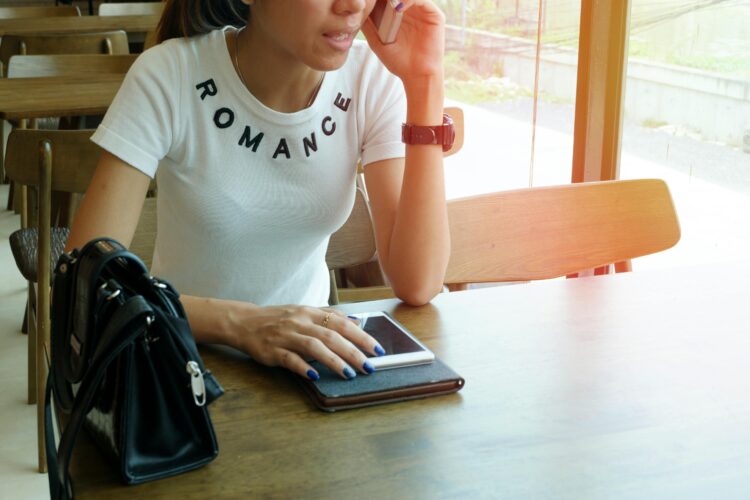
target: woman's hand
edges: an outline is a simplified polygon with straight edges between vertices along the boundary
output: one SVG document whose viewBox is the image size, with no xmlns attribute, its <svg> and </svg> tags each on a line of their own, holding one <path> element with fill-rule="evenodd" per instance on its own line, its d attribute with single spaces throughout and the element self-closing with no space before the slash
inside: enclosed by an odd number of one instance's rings
<svg viewBox="0 0 750 500">
<path fill-rule="evenodd" d="M 337 310 L 291 305 L 272 307 L 260 307 L 249 304 L 235 303 L 227 317 L 233 332 L 233 346 L 249 354 L 258 361 L 269 366 L 282 366 L 308 379 L 317 380 L 319 375 L 306 360 L 315 359 L 346 379 L 354 379 L 357 370 L 365 375 L 375 371 L 359 348 L 374 355 L 383 355 L 384 351 L 377 341 L 358 327 L 358 323 Z"/>
<path fill-rule="evenodd" d="M 362 31 L 373 51 L 388 69 L 392 73 L 406 83 L 412 80 L 422 80 L 426 78 L 443 77 L 444 35 L 445 15 L 431 0 L 403 0 L 403 16 L 395 44 L 383 44 L 378 37 L 376 29 L 371 19 L 367 20 L 362 27 Z"/>
</svg>

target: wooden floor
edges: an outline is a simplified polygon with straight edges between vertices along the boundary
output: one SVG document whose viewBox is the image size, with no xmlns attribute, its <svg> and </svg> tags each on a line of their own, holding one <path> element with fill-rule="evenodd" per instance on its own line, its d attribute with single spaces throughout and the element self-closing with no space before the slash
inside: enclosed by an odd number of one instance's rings
<svg viewBox="0 0 750 500">
<path fill-rule="evenodd" d="M 8 185 L 0 185 L 0 199 L 2 203 L 0 210 L 0 378 L 2 385 L 0 392 L 0 498 L 37 499 L 49 498 L 47 476 L 36 472 L 36 415 L 35 406 L 26 404 L 27 338 L 20 330 L 26 296 L 26 285 L 13 260 L 8 241 L 9 234 L 21 225 L 18 216 L 4 209 L 8 190 Z"/>
<path fill-rule="evenodd" d="M 8 242 L 8 235 L 20 226 L 19 217 L 5 209 L 8 185 L 0 185 L 0 378 L 2 385 L 0 392 L 0 499 L 17 499 L 32 500 L 49 498 L 47 476 L 37 472 L 36 419 L 35 406 L 26 404 L 27 338 L 20 330 L 26 296 L 26 284 L 15 265 Z M 29 0 L 0 0 L 0 7 L 15 6 L 54 5 L 54 0 L 41 1 Z M 84 16 L 88 13 L 88 3 L 84 1 L 75 1 Z M 101 2 L 97 0 L 94 4 L 96 9 Z"/>
</svg>

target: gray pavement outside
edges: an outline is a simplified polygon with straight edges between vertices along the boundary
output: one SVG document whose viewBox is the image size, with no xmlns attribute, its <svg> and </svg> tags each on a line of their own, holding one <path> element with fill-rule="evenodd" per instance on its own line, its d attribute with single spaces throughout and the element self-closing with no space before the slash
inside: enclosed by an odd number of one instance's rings
<svg viewBox="0 0 750 500">
<path fill-rule="evenodd" d="M 674 248 L 654 255 L 640 258 L 634 263 L 634 268 L 655 268 L 698 264 L 706 262 L 730 262 L 750 258 L 750 154 L 729 146 L 704 142 L 689 133 L 667 125 L 657 128 L 649 128 L 625 121 L 624 125 L 620 178 L 661 178 L 667 182 L 673 197 L 682 228 L 682 238 Z M 449 199 L 489 192 L 538 185 L 569 183 L 572 158 L 573 105 L 540 102 L 537 114 L 536 145 L 533 171 L 531 175 L 531 131 L 532 103 L 529 98 L 499 103 L 487 103 L 474 106 L 456 102 L 448 104 L 462 107 L 465 115 L 465 140 L 463 150 L 446 160 L 446 194 Z"/>
</svg>

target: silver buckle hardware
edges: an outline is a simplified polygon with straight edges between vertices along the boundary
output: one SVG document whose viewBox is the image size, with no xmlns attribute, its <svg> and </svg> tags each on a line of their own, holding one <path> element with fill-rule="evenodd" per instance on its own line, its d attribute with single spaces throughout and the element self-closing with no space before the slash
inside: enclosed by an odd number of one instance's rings
<svg viewBox="0 0 750 500">
<path fill-rule="evenodd" d="M 191 387 L 195 404 L 198 406 L 204 406 L 206 401 L 206 395 L 204 377 L 197 362 L 193 361 L 187 361 L 186 370 L 191 376 Z"/>
</svg>

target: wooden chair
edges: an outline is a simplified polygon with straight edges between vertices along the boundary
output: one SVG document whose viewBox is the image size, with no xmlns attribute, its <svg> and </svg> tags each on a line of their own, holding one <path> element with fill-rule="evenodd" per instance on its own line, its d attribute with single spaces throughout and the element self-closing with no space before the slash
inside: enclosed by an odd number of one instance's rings
<svg viewBox="0 0 750 500">
<path fill-rule="evenodd" d="M 15 55 L 40 55 L 63 54 L 129 54 L 126 32 L 120 30 L 104 32 L 65 34 L 29 34 L 21 35 L 5 34 L 0 42 L 0 59 L 3 69 L 3 76 L 5 75 L 10 58 Z"/>
<path fill-rule="evenodd" d="M 93 54 L 56 54 L 52 55 L 15 55 L 10 58 L 8 65 L 8 78 L 45 77 L 75 75 L 83 76 L 107 73 L 125 74 L 136 59 L 138 54 L 117 54 L 113 55 Z"/>
<path fill-rule="evenodd" d="M 1 76 L 10 76 L 10 59 L 18 55 L 104 54 L 112 55 L 129 53 L 128 42 L 126 32 L 117 30 L 111 32 L 47 35 L 16 35 L 10 34 L 3 36 L 0 40 L 0 52 Z M 12 210 L 13 206 L 14 189 L 10 187 L 7 208 Z M 0 177 L 5 178 L 2 174 L 3 150 L 3 144 L 0 140 Z M 5 121 L 0 121 L 0 136 L 4 136 Z M 71 74 L 66 69 L 63 74 Z M 15 77 L 21 76 L 17 71 Z"/>
<path fill-rule="evenodd" d="M 15 7 L 0 7 L 0 19 L 9 19 L 28 18 L 45 17 L 68 16 L 81 16 L 79 8 L 75 6 L 17 6 Z"/>
<path fill-rule="evenodd" d="M 87 11 L 89 15 L 93 15 L 94 13 L 93 0 L 85 0 L 87 3 Z M 55 5 L 57 6 L 61 4 L 69 6 L 73 5 L 73 0 L 55 0 Z"/>
<path fill-rule="evenodd" d="M 385 283 L 385 278 L 375 257 L 374 236 L 372 239 L 373 251 L 363 259 L 358 259 L 357 253 L 358 237 L 365 241 L 374 232 L 369 210 L 369 205 L 364 190 L 363 172 L 360 165 L 358 172 L 358 193 L 352 213 L 346 223 L 339 231 L 348 236 L 341 237 L 337 233 L 333 235 L 329 244 L 329 253 L 334 252 L 340 255 L 347 255 L 349 260 L 346 265 L 329 262 L 329 266 L 335 279 L 332 283 L 330 300 L 330 304 L 337 304 L 341 301 L 346 302 L 354 302 L 366 300 L 374 300 L 393 297 L 392 291 L 387 286 L 380 286 Z M 446 107 L 445 112 L 451 115 L 454 121 L 456 133 L 454 143 L 450 150 L 444 153 L 445 157 L 455 154 L 462 149 L 464 141 L 464 114 L 462 109 L 458 107 Z M 346 284 L 345 288 L 337 288 L 342 284 Z M 354 227 L 358 228 L 355 233 Z"/>
<path fill-rule="evenodd" d="M 14 257 L 18 252 L 22 257 L 22 261 L 16 263 L 29 282 L 29 402 L 37 404 L 39 456 L 39 469 L 42 473 L 46 467 L 43 437 L 43 419 L 44 383 L 46 379 L 50 320 L 50 287 L 52 267 L 62 249 L 59 236 L 57 248 L 53 253 L 54 233 L 62 230 L 52 227 L 51 216 L 51 192 L 85 193 L 100 155 L 100 148 L 89 140 L 93 130 L 32 130 L 16 129 L 9 135 L 6 162 L 8 174 L 13 181 L 36 191 L 38 203 L 36 210 L 28 210 L 28 216 L 37 218 L 36 228 L 21 229 L 26 233 L 22 241 L 38 242 L 36 249 L 25 249 L 19 252 L 14 249 Z M 155 213 L 155 198 L 149 198 L 144 203 L 144 209 L 131 247 L 150 266 L 156 232 Z M 36 285 L 32 280 L 35 276 Z"/>
<path fill-rule="evenodd" d="M 105 73 L 126 73 L 138 55 L 127 54 L 115 55 L 89 54 L 74 55 L 68 54 L 55 54 L 53 55 L 16 55 L 11 57 L 8 66 L 8 78 L 14 78 L 77 75 L 82 76 Z M 18 206 L 23 218 L 25 213 L 23 209 L 28 203 L 26 189 L 21 187 L 18 191 L 20 195 Z M 40 128 L 57 128 L 57 119 L 45 119 L 48 123 L 42 123 Z M 25 317 L 23 331 L 27 331 L 28 312 Z M 37 128 L 36 120 L 32 120 L 32 128 Z M 27 226 L 24 222 L 23 227 Z"/>
<path fill-rule="evenodd" d="M 163 2 L 124 2 L 122 3 L 103 3 L 99 5 L 98 15 L 103 16 L 143 15 L 160 15 L 163 10 Z"/>
<path fill-rule="evenodd" d="M 448 203 L 452 251 L 444 283 L 450 285 L 462 285 L 470 283 L 521 281 L 555 278 L 614 263 L 624 263 L 617 266 L 618 271 L 630 270 L 629 259 L 665 250 L 675 245 L 680 240 L 680 226 L 666 182 L 656 179 L 639 179 L 569 184 L 549 187 L 535 187 L 494 193 L 453 200 Z"/>
<path fill-rule="evenodd" d="M 668 249 L 680 240 L 680 229 L 677 215 L 666 182 L 655 179 L 642 179 L 583 183 L 521 189 L 487 194 L 448 201 L 448 209 L 451 238 L 451 255 L 444 282 L 452 290 L 461 290 L 471 283 L 530 281 L 560 277 L 615 263 L 616 272 L 629 271 L 631 259 Z M 337 290 L 337 296 L 332 303 L 379 299 L 389 297 L 388 287 L 364 287 Z M 347 223 L 360 225 L 361 232 L 373 227 L 371 221 L 366 219 L 364 210 L 352 215 Z M 346 240 L 332 238 L 331 246 L 344 244 Z"/>
<path fill-rule="evenodd" d="M 100 16 L 150 15 L 161 15 L 163 8 L 163 2 L 150 2 L 133 2 L 111 3 L 100 3 L 98 12 Z M 155 32 L 151 31 L 147 33 L 129 33 L 129 39 L 131 52 L 141 52 L 149 48 L 154 45 Z"/>
<path fill-rule="evenodd" d="M 0 19 L 34 18 L 35 17 L 72 16 L 80 16 L 80 11 L 78 7 L 70 6 L 59 7 L 51 6 L 20 6 L 16 7 L 0 7 Z M 5 176 L 3 168 L 3 154 L 2 143 L 4 139 L 2 122 L 0 122 L 0 159 L 0 183 L 5 182 Z"/>
<path fill-rule="evenodd" d="M 339 292 L 337 282 L 336 270 L 375 261 L 376 248 L 373 225 L 368 202 L 362 189 L 357 187 L 355 195 L 355 201 L 351 214 L 343 226 L 331 236 L 326 256 L 326 261 L 331 273 L 331 292 L 329 298 L 329 304 L 339 304 Z M 357 301 L 350 295 L 345 299 L 349 301 Z"/>
</svg>

